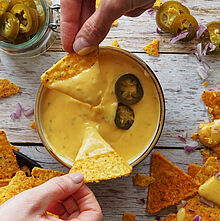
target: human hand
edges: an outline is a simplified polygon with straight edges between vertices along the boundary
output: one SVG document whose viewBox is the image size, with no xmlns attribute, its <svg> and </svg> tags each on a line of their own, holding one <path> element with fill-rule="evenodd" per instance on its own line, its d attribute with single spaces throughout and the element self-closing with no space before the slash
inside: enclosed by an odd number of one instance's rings
<svg viewBox="0 0 220 221">
<path fill-rule="evenodd" d="M 64 50 L 68 52 L 74 51 L 81 55 L 86 54 L 93 50 L 95 46 L 99 45 L 105 37 L 109 31 L 114 20 L 115 20 L 123 15 L 134 17 L 138 16 L 148 9 L 153 6 L 155 0 L 101 0 L 98 10 L 95 11 L 95 0 L 61 0 L 61 37 Z"/>
<path fill-rule="evenodd" d="M 90 189 L 83 183 L 83 175 L 77 173 L 73 173 L 58 177 L 54 178 L 43 184 L 37 187 L 23 192 L 10 199 L 0 206 L 1 221 L 47 221 L 51 220 L 58 221 L 64 220 L 79 221 L 102 221 L 102 214 L 101 209 L 94 195 Z M 46 214 L 46 210 L 47 211 L 59 216 L 61 218 L 56 218 L 52 216 Z"/>
</svg>

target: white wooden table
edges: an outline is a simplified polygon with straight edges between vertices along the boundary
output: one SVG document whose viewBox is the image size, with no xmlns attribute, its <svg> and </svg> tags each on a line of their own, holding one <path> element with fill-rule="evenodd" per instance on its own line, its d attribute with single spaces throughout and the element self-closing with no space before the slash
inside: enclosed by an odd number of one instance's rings
<svg viewBox="0 0 220 221">
<path fill-rule="evenodd" d="M 205 57 L 213 70 L 208 79 L 209 84 L 206 89 L 202 84 L 203 82 L 197 74 L 198 63 L 194 55 L 190 53 L 190 49 L 195 49 L 197 42 L 196 40 L 188 43 L 179 42 L 174 44 L 169 44 L 170 34 L 157 34 L 156 29 L 155 14 L 150 15 L 146 12 L 141 16 L 137 18 L 133 18 L 123 17 L 119 19 L 119 25 L 113 28 L 101 45 L 108 45 L 115 39 L 117 39 L 121 47 L 132 52 L 144 60 L 156 74 L 162 86 L 164 92 L 166 104 L 166 118 L 164 128 L 161 136 L 153 152 L 160 152 L 166 157 L 185 171 L 190 163 L 196 163 L 200 165 L 204 162 L 199 150 L 187 155 L 183 149 L 184 144 L 176 137 L 185 132 L 188 134 L 187 144 L 194 144 L 190 136 L 197 131 L 198 124 L 209 118 L 206 109 L 201 101 L 201 95 L 204 90 L 220 90 L 220 55 L 210 56 Z M 39 57 L 22 60 L 16 59 L 0 52 L 0 78 L 6 78 L 20 86 L 20 92 L 16 95 L 8 98 L 0 99 L 0 126 L 6 133 L 10 142 L 19 147 L 21 152 L 40 163 L 43 167 L 58 170 L 67 171 L 67 169 L 54 160 L 45 149 L 40 140 L 38 134 L 35 130 L 30 129 L 30 123 L 34 120 L 34 116 L 27 118 L 23 116 L 18 120 L 11 120 L 10 115 L 15 109 L 16 103 L 19 102 L 25 107 L 29 107 L 34 104 L 35 96 L 40 83 L 40 76 L 45 71 L 60 58 L 65 54 L 62 49 L 59 36 L 55 43 L 49 51 Z M 94 192 L 102 208 L 104 216 L 104 220 L 114 221 L 121 220 L 124 212 L 130 212 L 137 215 L 136 220 L 153 220 L 156 215 L 150 215 L 146 210 L 146 205 L 141 205 L 137 200 L 142 198 L 147 199 L 147 189 L 133 187 L 131 177 L 138 172 L 146 175 L 149 174 L 150 154 L 145 160 L 135 167 L 131 176 L 89 185 Z M 219 0 L 189 0 L 182 2 L 190 9 L 191 14 L 195 16 L 199 23 L 205 24 L 213 20 L 220 21 L 220 4 Z M 142 47 L 156 38 L 160 40 L 160 57 L 153 57 L 143 52 Z M 163 217 L 170 212 L 175 212 L 175 208 L 171 208 L 160 211 L 159 215 Z M 162 41 L 165 39 L 168 43 Z"/>
</svg>

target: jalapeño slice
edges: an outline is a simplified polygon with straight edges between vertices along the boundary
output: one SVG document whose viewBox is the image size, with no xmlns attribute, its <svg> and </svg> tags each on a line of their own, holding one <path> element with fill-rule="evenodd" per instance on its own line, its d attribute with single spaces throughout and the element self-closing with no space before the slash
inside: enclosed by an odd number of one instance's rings
<svg viewBox="0 0 220 221">
<path fill-rule="evenodd" d="M 162 30 L 166 32 L 170 32 L 170 28 L 173 22 L 176 17 L 177 16 L 181 14 L 190 14 L 190 13 L 189 9 L 177 1 L 168 1 L 162 4 L 162 5 L 157 12 L 156 16 L 156 20 L 157 24 Z"/>
<path fill-rule="evenodd" d="M 134 113 L 132 109 L 128 106 L 121 103 L 119 103 L 116 111 L 115 119 L 115 123 L 118 128 L 122 129 L 127 130 L 131 127 L 134 122 Z"/>
<path fill-rule="evenodd" d="M 170 28 L 171 33 L 175 36 L 179 34 L 187 31 L 189 32 L 186 37 L 187 38 L 181 39 L 184 41 L 189 41 L 193 39 L 195 37 L 197 29 L 198 29 L 198 24 L 197 20 L 191 15 L 189 14 L 182 14 L 178 16 L 174 19 L 174 20 Z"/>
<path fill-rule="evenodd" d="M 135 104 L 139 102 L 143 96 L 143 89 L 141 84 L 139 80 L 134 74 L 128 73 L 129 74 L 125 74 L 119 77 L 115 84 L 115 93 L 118 100 L 120 102 L 126 105 L 130 105 Z"/>
</svg>

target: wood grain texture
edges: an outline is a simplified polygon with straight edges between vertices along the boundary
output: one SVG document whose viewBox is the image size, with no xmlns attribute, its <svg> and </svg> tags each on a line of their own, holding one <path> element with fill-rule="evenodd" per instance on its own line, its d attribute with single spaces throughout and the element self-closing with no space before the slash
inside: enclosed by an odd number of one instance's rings
<svg viewBox="0 0 220 221">
<path fill-rule="evenodd" d="M 216 56 L 207 56 L 207 60 L 213 69 L 208 79 L 209 85 L 207 88 L 203 88 L 202 81 L 198 75 L 197 70 L 199 65 L 194 55 L 170 54 L 162 54 L 158 57 L 152 57 L 145 53 L 136 53 L 136 55 L 146 62 L 156 74 L 163 88 L 166 104 L 166 119 L 162 135 L 157 146 L 182 147 L 185 145 L 176 138 L 185 130 L 190 137 L 197 130 L 198 124 L 204 121 L 208 116 L 206 109 L 201 101 L 201 95 L 204 90 L 211 89 L 220 90 L 220 77 L 219 73 L 220 65 L 220 55 Z M 40 75 L 61 57 L 66 53 L 60 52 L 49 52 L 37 58 L 24 59 L 25 61 L 14 60 L 1 52 L 1 59 L 0 78 L 7 78 L 14 83 L 21 87 L 20 92 L 16 95 L 8 98 L 0 99 L 0 125 L 6 132 L 11 142 L 28 142 L 41 143 L 36 131 L 30 129 L 30 123 L 34 120 L 34 116 L 27 118 L 23 116 L 18 120 L 11 120 L 10 115 L 15 109 L 16 102 L 20 102 L 24 107 L 28 107 L 34 104 L 35 96 L 40 83 Z"/>
<path fill-rule="evenodd" d="M 143 51 L 142 47 L 149 43 L 154 39 L 160 39 L 160 52 L 167 53 L 190 53 L 190 50 L 195 49 L 197 43 L 198 45 L 198 40 L 194 40 L 190 42 L 186 43 L 178 42 L 174 44 L 169 43 L 172 36 L 170 33 L 157 34 L 156 31 L 157 26 L 155 18 L 156 14 L 150 15 L 146 12 L 141 15 L 141 16 L 134 18 L 124 16 L 117 20 L 119 23 L 117 27 L 112 27 L 109 33 L 102 43 L 102 45 L 108 45 L 115 39 L 117 39 L 119 44 L 121 47 L 133 52 L 139 52 Z M 192 15 L 196 18 L 198 22 L 205 25 L 209 22 L 214 21 L 220 21 L 220 4 L 218 0 L 206 1 L 208 0 L 188 0 L 186 1 L 181 1 L 184 5 L 188 7 Z M 60 38 L 59 35 L 53 47 L 49 50 L 56 51 L 61 51 L 62 49 Z M 164 38 L 166 42 L 162 42 Z"/>
<path fill-rule="evenodd" d="M 150 165 L 150 161 L 151 153 L 141 163 L 134 167 L 132 174 L 128 177 L 119 178 L 107 181 L 103 181 L 99 183 L 92 183 L 88 185 L 95 194 L 101 206 L 103 213 L 104 217 L 103 221 L 116 221 L 121 220 L 124 212 L 129 212 L 133 213 L 137 215 L 136 221 L 141 221 L 145 220 L 149 221 L 154 219 L 157 214 L 153 215 L 149 214 L 146 210 L 146 205 L 140 204 L 140 199 L 147 199 L 147 189 L 139 187 L 134 187 L 132 181 L 132 177 L 138 172 L 145 175 L 149 175 Z M 163 150 L 155 148 L 152 152 L 159 152 L 165 156 L 169 160 L 175 164 L 186 172 L 187 172 L 187 166 L 191 163 L 195 163 L 201 166 L 203 163 L 201 155 L 199 151 L 195 151 L 190 154 L 186 154 L 184 150 L 163 149 Z M 21 152 L 35 160 L 41 164 L 45 168 L 69 172 L 68 170 L 53 159 L 45 149 L 44 147 L 38 146 L 28 146 L 26 147 L 19 147 Z M 175 207 L 171 207 L 163 210 L 158 214 L 162 217 L 172 212 L 176 212 Z"/>
</svg>

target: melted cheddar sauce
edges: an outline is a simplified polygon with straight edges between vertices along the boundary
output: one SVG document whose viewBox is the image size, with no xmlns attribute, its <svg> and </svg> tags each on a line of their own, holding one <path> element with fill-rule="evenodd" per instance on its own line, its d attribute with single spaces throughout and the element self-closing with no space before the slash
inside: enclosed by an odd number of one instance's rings
<svg viewBox="0 0 220 221">
<path fill-rule="evenodd" d="M 96 129 L 101 137 L 124 158 L 130 163 L 143 153 L 151 142 L 155 134 L 158 127 L 160 114 L 160 103 L 156 88 L 153 81 L 143 68 L 130 58 L 118 52 L 101 50 L 99 58 L 100 70 L 104 80 L 100 81 L 100 84 L 105 84 L 106 86 L 101 102 L 98 106 L 93 106 L 79 101 L 69 96 L 55 90 L 46 89 L 41 103 L 41 120 L 45 136 L 56 154 L 61 156 L 72 162 L 74 162 L 76 156 L 83 142 L 85 132 L 89 126 Z M 136 75 L 141 82 L 144 92 L 143 98 L 136 104 L 131 106 L 134 112 L 135 118 L 133 125 L 129 130 L 123 130 L 116 127 L 114 120 L 118 102 L 114 92 L 114 85 L 119 76 L 127 73 L 132 73 Z M 86 86 L 90 79 L 88 78 L 85 83 Z"/>
</svg>

